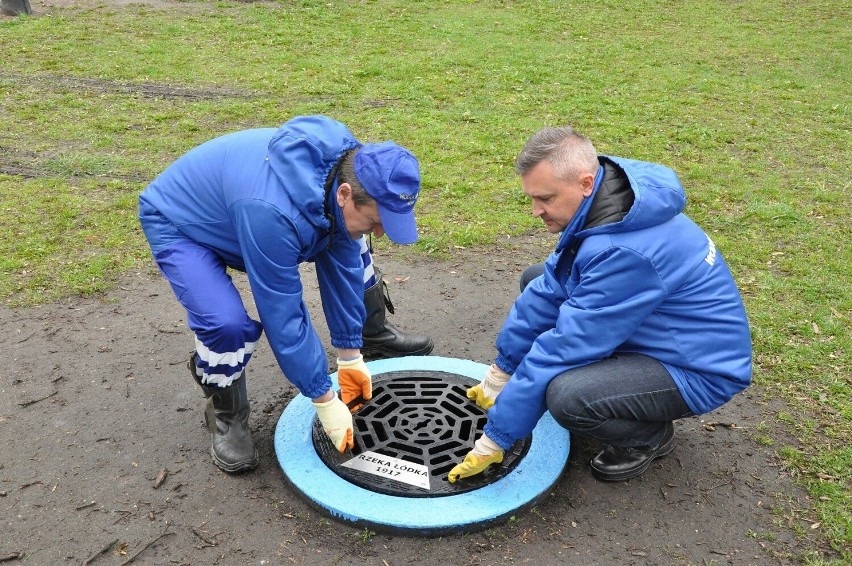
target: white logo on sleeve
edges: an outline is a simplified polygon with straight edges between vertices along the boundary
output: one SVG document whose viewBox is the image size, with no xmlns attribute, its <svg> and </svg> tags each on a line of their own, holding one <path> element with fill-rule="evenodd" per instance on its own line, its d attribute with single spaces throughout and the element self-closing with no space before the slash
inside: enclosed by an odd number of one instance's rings
<svg viewBox="0 0 852 566">
<path fill-rule="evenodd" d="M 703 260 L 711 266 L 713 266 L 716 260 L 716 247 L 712 241 L 708 236 L 708 251 L 707 255 Z"/>
</svg>

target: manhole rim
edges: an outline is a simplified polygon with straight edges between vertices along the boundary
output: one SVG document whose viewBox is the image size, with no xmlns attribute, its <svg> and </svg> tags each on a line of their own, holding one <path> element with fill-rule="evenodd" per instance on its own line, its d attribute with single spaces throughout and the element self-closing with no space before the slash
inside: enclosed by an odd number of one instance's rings
<svg viewBox="0 0 852 566">
<path fill-rule="evenodd" d="M 567 464 L 570 445 L 568 431 L 557 424 L 547 412 L 535 428 L 527 455 L 508 475 L 475 491 L 433 498 L 410 498 L 373 492 L 344 480 L 324 463 L 314 449 L 311 437 L 314 410 L 309 399 L 299 394 L 285 408 L 277 424 L 274 437 L 275 453 L 284 475 L 294 488 L 314 506 L 336 518 L 357 525 L 367 525 L 381 530 L 432 536 L 460 532 L 468 532 L 485 528 L 535 503 L 558 480 Z M 374 375 L 401 370 L 429 369 L 461 374 L 480 382 L 488 366 L 481 363 L 455 358 L 413 356 L 372 361 L 367 364 Z M 331 376 L 333 389 L 339 389 L 336 373 Z"/>
<path fill-rule="evenodd" d="M 385 439 L 379 439 L 377 434 L 364 432 L 365 421 L 356 425 L 356 450 L 345 456 L 338 453 L 322 431 L 317 418 L 313 420 L 312 441 L 320 459 L 340 477 L 367 490 L 394 496 L 434 498 L 450 496 L 481 489 L 484 485 L 492 483 L 509 474 L 526 455 L 530 444 L 530 438 L 520 440 L 505 454 L 503 463 L 486 473 L 453 485 L 447 482 L 446 475 L 450 468 L 462 460 L 469 451 L 478 435 L 479 423 L 484 420 L 486 413 L 466 398 L 466 390 L 480 381 L 466 375 L 420 367 L 413 370 L 393 370 L 373 374 L 373 399 L 382 398 L 393 407 L 373 407 L 370 411 L 371 416 L 361 418 L 384 427 Z M 432 457 L 441 457 L 442 474 L 435 476 L 430 462 L 416 462 L 426 466 L 429 471 L 430 490 L 404 483 L 398 485 L 382 477 L 372 477 L 373 487 L 368 474 L 347 468 L 342 464 L 363 452 L 357 448 L 369 447 L 370 451 L 389 457 L 405 459 L 398 446 L 391 445 L 413 441 L 409 431 L 392 431 L 388 422 L 376 417 L 374 413 L 385 413 L 385 418 L 396 418 L 398 426 L 404 429 L 409 425 L 407 419 L 435 418 L 424 414 L 430 410 L 439 411 L 439 407 L 446 402 L 464 405 L 453 417 L 458 423 L 467 420 L 470 427 L 464 432 L 449 424 L 432 430 L 440 434 L 453 433 L 453 443 L 446 439 L 435 443 L 429 442 L 416 446 L 414 450 L 401 450 L 413 462 L 423 455 L 422 448 Z M 429 403 L 409 404 L 412 389 L 416 389 L 428 399 Z M 429 452 L 431 447 L 452 444 L 452 449 L 439 453 Z M 421 379 L 430 384 L 419 388 L 415 385 Z M 433 385 L 442 380 L 441 387 Z M 449 460 L 442 459 L 451 455 Z"/>
</svg>

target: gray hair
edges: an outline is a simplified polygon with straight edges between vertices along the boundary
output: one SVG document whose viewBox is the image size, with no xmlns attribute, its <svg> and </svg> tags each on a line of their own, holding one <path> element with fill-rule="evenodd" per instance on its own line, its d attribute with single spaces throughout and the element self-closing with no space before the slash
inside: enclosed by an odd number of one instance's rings
<svg viewBox="0 0 852 566">
<path fill-rule="evenodd" d="M 597 151 L 590 140 L 577 132 L 570 126 L 562 127 L 546 127 L 540 130 L 527 141 L 516 159 L 516 173 L 522 176 L 545 159 L 552 165 L 557 176 L 566 180 L 573 180 L 580 175 L 588 173 L 596 176 L 599 165 L 597 157 Z"/>
</svg>

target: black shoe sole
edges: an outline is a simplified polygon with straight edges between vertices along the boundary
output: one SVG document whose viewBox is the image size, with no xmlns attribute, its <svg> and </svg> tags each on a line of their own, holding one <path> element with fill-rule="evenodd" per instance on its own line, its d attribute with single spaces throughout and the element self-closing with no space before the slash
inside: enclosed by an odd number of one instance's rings
<svg viewBox="0 0 852 566">
<path fill-rule="evenodd" d="M 216 466 L 223 471 L 230 474 L 237 474 L 250 471 L 256 468 L 259 463 L 259 455 L 255 449 L 255 453 L 254 458 L 251 460 L 230 464 L 219 459 L 211 447 L 210 453 Z"/>
</svg>

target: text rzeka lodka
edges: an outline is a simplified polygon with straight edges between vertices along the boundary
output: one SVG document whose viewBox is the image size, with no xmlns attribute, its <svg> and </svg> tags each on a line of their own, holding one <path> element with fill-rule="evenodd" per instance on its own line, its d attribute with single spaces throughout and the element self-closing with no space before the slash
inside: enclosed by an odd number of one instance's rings
<svg viewBox="0 0 852 566">
<path fill-rule="evenodd" d="M 369 451 L 365 451 L 346 462 L 342 466 L 379 476 L 426 489 L 430 489 L 429 475 L 427 466 L 410 462 Z"/>
</svg>

